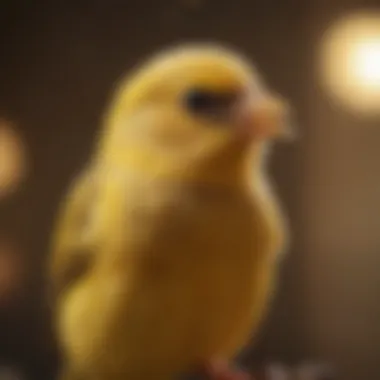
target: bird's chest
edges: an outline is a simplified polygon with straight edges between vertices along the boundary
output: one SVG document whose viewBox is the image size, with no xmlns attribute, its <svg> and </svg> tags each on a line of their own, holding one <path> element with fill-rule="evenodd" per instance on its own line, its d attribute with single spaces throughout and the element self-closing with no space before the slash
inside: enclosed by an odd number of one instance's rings
<svg viewBox="0 0 380 380">
<path fill-rule="evenodd" d="M 137 187 L 126 195 L 121 205 L 120 241 L 124 239 L 125 255 L 135 257 L 142 270 L 151 270 L 158 275 L 184 270 L 200 276 L 206 267 L 210 275 L 225 270 L 233 271 L 237 267 L 240 271 L 242 265 L 248 264 L 250 260 L 254 260 L 258 246 L 266 237 L 261 230 L 271 226 L 265 226 L 264 212 L 254 207 L 250 194 L 226 189 L 215 189 L 211 187 L 198 185 L 183 184 L 176 186 L 165 186 Z"/>
<path fill-rule="evenodd" d="M 115 252 L 115 262 L 119 268 L 133 267 L 134 286 L 144 294 L 154 293 L 162 299 L 174 297 L 167 302 L 188 304 L 183 306 L 191 307 L 191 303 L 201 300 L 210 307 L 224 307 L 230 295 L 232 302 L 239 302 L 236 296 L 238 292 L 245 294 L 254 282 L 257 265 L 266 254 L 266 241 L 269 237 L 270 226 L 266 223 L 263 212 L 255 207 L 250 194 L 226 189 L 216 189 L 203 185 L 182 184 L 177 186 L 156 183 L 154 186 L 137 186 L 130 188 L 120 205 L 120 223 L 111 224 L 118 227 L 120 246 Z M 126 270 L 125 278 L 132 278 Z M 118 274 L 123 275 L 118 268 Z"/>
<path fill-rule="evenodd" d="M 176 284 L 190 282 L 194 288 L 194 283 L 211 282 L 222 286 L 228 278 L 233 282 L 243 281 L 245 275 L 250 278 L 252 269 L 262 256 L 266 254 L 266 246 L 271 237 L 273 227 L 266 217 L 264 208 L 248 191 L 213 187 L 209 185 L 193 184 L 153 183 L 141 181 L 131 181 L 126 189 L 121 186 L 111 186 L 107 194 L 102 197 L 104 212 L 99 213 L 103 216 L 99 222 L 104 224 L 99 229 L 111 251 L 107 254 L 106 261 L 118 263 L 117 268 L 130 267 L 132 261 L 135 272 L 141 279 L 163 283 L 172 281 Z"/>
<path fill-rule="evenodd" d="M 251 322 L 253 306 L 260 297 L 260 275 L 266 262 L 265 257 L 271 255 L 267 242 L 270 238 L 270 227 L 261 211 L 255 207 L 250 195 L 239 191 L 215 189 L 199 185 L 161 186 L 138 186 L 128 191 L 124 198 L 119 198 L 118 207 L 113 210 L 115 219 L 110 225 L 114 226 L 106 236 L 109 240 L 107 256 L 102 264 L 102 269 L 112 271 L 104 286 L 108 308 L 112 313 L 112 325 L 119 326 L 121 322 L 125 329 L 122 335 L 118 329 L 116 336 L 121 342 L 127 342 L 131 331 L 143 341 L 144 335 L 152 336 L 169 350 L 166 354 L 171 357 L 181 350 L 189 350 L 197 356 L 200 345 L 206 354 L 224 345 L 232 348 L 238 335 L 236 326 L 240 326 L 246 332 Z"/>
</svg>

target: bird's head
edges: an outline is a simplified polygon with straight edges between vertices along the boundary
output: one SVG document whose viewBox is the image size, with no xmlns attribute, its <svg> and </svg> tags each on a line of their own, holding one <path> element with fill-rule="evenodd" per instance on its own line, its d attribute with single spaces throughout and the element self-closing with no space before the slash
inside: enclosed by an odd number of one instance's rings
<svg viewBox="0 0 380 380">
<path fill-rule="evenodd" d="M 187 167 L 203 160 L 218 161 L 217 157 L 226 162 L 233 160 L 233 156 L 239 156 L 253 146 L 257 146 L 268 140 L 289 134 L 286 121 L 288 108 L 282 99 L 268 90 L 253 66 L 249 65 L 245 60 L 233 52 L 217 46 L 191 46 L 168 51 L 151 60 L 121 84 L 107 121 L 106 141 L 113 151 L 117 145 L 127 155 L 140 156 L 151 157 L 151 161 L 162 162 L 164 157 L 177 164 L 184 163 Z"/>
</svg>

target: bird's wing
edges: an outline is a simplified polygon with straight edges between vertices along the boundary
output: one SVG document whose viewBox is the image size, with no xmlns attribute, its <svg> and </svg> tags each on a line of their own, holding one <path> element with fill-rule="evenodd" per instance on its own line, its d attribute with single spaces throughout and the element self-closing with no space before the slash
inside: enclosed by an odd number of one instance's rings
<svg viewBox="0 0 380 380">
<path fill-rule="evenodd" d="M 58 221 L 53 238 L 53 243 L 49 266 L 50 290 L 54 299 L 55 299 L 86 272 L 89 268 L 91 264 L 93 255 L 92 256 L 91 244 L 83 238 L 90 219 L 93 206 L 96 187 L 96 179 L 92 171 L 87 170 L 77 177 L 69 190 L 68 195 L 58 216 Z"/>
</svg>

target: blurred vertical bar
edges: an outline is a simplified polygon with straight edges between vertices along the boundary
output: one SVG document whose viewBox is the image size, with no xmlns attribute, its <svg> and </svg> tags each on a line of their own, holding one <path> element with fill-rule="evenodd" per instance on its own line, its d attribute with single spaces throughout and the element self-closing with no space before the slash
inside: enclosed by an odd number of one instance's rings
<svg viewBox="0 0 380 380">
<path fill-rule="evenodd" d="M 310 21 L 307 32 L 309 40 L 310 69 L 308 82 L 310 86 L 307 95 L 307 123 L 304 174 L 303 218 L 305 226 L 302 266 L 304 294 L 305 300 L 304 317 L 306 324 L 306 333 L 310 354 L 326 359 L 340 367 L 342 380 L 376 379 L 380 377 L 380 367 L 378 357 L 380 346 L 380 304 L 379 299 L 380 277 L 380 181 L 379 171 L 380 153 L 380 122 L 360 119 L 331 101 L 321 89 L 318 74 L 318 50 L 324 32 L 333 21 L 349 12 L 373 6 L 377 2 L 354 0 L 313 0 L 309 2 Z"/>
</svg>

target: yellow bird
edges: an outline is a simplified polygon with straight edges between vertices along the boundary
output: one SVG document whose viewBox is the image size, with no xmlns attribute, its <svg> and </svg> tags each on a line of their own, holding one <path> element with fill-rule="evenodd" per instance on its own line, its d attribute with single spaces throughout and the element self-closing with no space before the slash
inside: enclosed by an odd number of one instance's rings
<svg viewBox="0 0 380 380">
<path fill-rule="evenodd" d="M 121 83 L 104 122 L 104 129 L 93 157 L 71 188 L 58 219 L 50 268 L 50 276 L 55 295 L 57 333 L 65 361 L 63 380 L 172 380 L 180 373 L 204 368 L 213 379 L 244 378 L 242 374 L 228 369 L 228 364 L 257 329 L 266 311 L 274 285 L 279 254 L 284 248 L 288 234 L 282 213 L 265 175 L 265 160 L 268 140 L 288 134 L 285 125 L 287 105 L 267 89 L 255 69 L 236 53 L 225 48 L 212 45 L 195 45 L 171 49 L 153 58 Z"/>
</svg>

